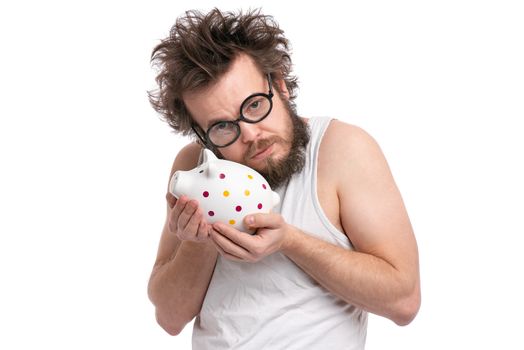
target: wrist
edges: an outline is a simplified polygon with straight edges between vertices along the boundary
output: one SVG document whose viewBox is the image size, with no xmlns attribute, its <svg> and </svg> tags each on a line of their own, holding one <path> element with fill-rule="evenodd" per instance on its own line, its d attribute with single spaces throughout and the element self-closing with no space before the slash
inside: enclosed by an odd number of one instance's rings
<svg viewBox="0 0 524 350">
<path fill-rule="evenodd" d="M 299 229 L 294 226 L 290 225 L 288 225 L 288 229 L 285 234 L 284 239 L 281 246 L 281 251 L 286 255 L 294 250 L 294 248 L 299 238 L 302 233 Z"/>
<path fill-rule="evenodd" d="M 184 240 L 181 242 L 183 246 L 187 249 L 192 249 L 198 251 L 211 251 L 215 249 L 211 239 L 206 239 L 204 240 L 198 240 L 200 241 L 194 240 Z"/>
</svg>

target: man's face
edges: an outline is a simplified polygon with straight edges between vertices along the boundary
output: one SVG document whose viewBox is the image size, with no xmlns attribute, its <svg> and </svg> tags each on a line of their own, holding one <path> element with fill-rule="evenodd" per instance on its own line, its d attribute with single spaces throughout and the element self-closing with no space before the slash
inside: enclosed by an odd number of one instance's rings
<svg viewBox="0 0 524 350">
<path fill-rule="evenodd" d="M 240 122 L 240 136 L 233 144 L 218 149 L 223 158 L 244 164 L 260 172 L 274 189 L 288 180 L 291 175 L 302 168 L 304 162 L 303 145 L 307 144 L 308 137 L 306 128 L 301 120 L 296 116 L 291 117 L 291 112 L 287 100 L 289 96 L 288 92 L 283 81 L 276 81 L 280 93 L 276 93 L 273 97 L 273 108 L 268 116 L 263 120 L 255 124 Z M 239 116 L 240 107 L 245 98 L 255 93 L 268 92 L 268 83 L 266 78 L 258 69 L 250 57 L 246 55 L 240 55 L 232 64 L 231 68 L 217 83 L 196 92 L 191 92 L 184 95 L 184 103 L 196 123 L 205 131 L 216 121 L 236 120 Z"/>
</svg>

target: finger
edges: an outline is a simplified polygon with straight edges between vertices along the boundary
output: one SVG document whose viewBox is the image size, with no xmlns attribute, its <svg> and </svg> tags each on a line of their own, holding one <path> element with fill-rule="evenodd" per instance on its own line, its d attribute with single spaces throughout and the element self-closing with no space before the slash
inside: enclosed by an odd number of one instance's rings
<svg viewBox="0 0 524 350">
<path fill-rule="evenodd" d="M 209 237 L 209 232 L 208 234 L 209 226 L 204 220 L 200 220 L 197 233 L 197 239 L 200 241 L 207 240 Z"/>
<path fill-rule="evenodd" d="M 244 221 L 245 225 L 251 229 L 261 228 L 265 228 L 274 229 L 282 227 L 283 220 L 281 215 L 276 213 L 258 213 L 256 214 L 252 214 L 245 216 Z"/>
<path fill-rule="evenodd" d="M 211 237 L 213 240 L 224 252 L 234 256 L 241 259 L 245 259 L 249 258 L 250 254 L 248 250 L 237 244 L 231 240 L 227 236 L 223 235 L 221 231 L 215 229 L 216 223 L 211 231 Z M 240 233 L 245 235 L 245 233 L 238 232 Z"/>
<path fill-rule="evenodd" d="M 198 202 L 195 200 L 190 200 L 185 206 L 183 211 L 180 214 L 178 220 L 178 226 L 183 229 L 185 229 L 188 225 L 193 215 L 194 215 L 198 208 Z"/>
<path fill-rule="evenodd" d="M 199 229 L 200 223 L 202 220 L 202 210 L 197 207 L 192 216 L 190 216 L 189 220 L 183 230 L 184 232 L 194 236 L 196 238 Z"/>
<path fill-rule="evenodd" d="M 171 218 L 176 224 L 181 213 L 184 209 L 186 205 L 189 200 L 186 196 L 181 196 L 176 202 L 171 213 Z"/>
<path fill-rule="evenodd" d="M 177 201 L 176 197 L 174 197 L 169 191 L 166 195 L 166 200 L 170 208 L 172 209 L 175 205 Z"/>
<path fill-rule="evenodd" d="M 175 204 L 171 210 L 169 215 L 170 215 L 168 224 L 170 232 L 177 233 L 178 229 L 178 219 L 188 200 L 186 196 L 181 196 L 175 203 Z"/>
<path fill-rule="evenodd" d="M 224 251 L 216 242 L 212 240 L 212 242 L 215 247 L 219 253 L 220 255 L 229 260 L 237 261 L 238 262 L 242 262 L 243 260 L 235 256 Z"/>
<path fill-rule="evenodd" d="M 239 231 L 231 226 L 218 222 L 213 224 L 213 228 L 220 234 L 225 237 L 236 245 L 245 248 L 248 252 L 253 243 L 253 236 L 250 235 L 243 232 Z"/>
</svg>

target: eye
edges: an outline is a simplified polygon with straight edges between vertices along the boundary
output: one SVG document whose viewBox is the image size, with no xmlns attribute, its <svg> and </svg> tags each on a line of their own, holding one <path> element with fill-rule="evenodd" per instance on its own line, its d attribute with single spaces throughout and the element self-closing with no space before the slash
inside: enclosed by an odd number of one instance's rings
<svg viewBox="0 0 524 350">
<path fill-rule="evenodd" d="M 270 108 L 269 101 L 265 96 L 253 96 L 243 104 L 242 111 L 243 115 L 249 119 L 255 120 L 263 116 Z"/>
<path fill-rule="evenodd" d="M 227 135 L 235 132 L 235 125 L 233 122 L 225 121 L 220 121 L 213 125 L 209 131 L 209 136 L 213 138 L 213 137 Z"/>
<path fill-rule="evenodd" d="M 260 100 L 256 100 L 258 101 L 254 101 L 250 104 L 249 108 L 251 109 L 255 109 L 259 108 L 261 103 L 260 104 Z"/>
<path fill-rule="evenodd" d="M 255 112 L 264 106 L 264 102 L 265 102 L 264 98 L 258 97 L 249 102 L 248 107 L 247 105 L 248 112 L 253 113 L 251 112 Z"/>
<path fill-rule="evenodd" d="M 216 129 L 218 131 L 222 131 L 229 128 L 228 122 L 219 122 L 213 126 L 213 129 Z"/>
</svg>

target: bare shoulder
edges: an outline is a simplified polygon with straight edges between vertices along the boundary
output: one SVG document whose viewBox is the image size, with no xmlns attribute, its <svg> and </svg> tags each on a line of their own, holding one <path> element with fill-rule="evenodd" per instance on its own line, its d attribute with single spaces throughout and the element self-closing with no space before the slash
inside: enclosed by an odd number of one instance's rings
<svg viewBox="0 0 524 350">
<path fill-rule="evenodd" d="M 365 175 L 366 172 L 374 172 L 383 173 L 384 171 L 388 172 L 387 163 L 381 150 L 377 142 L 370 134 L 360 127 L 337 120 L 332 120 L 323 137 L 320 149 L 319 159 L 320 163 L 324 169 L 329 169 L 326 174 L 330 174 L 331 180 L 339 184 L 343 183 L 347 184 L 350 179 L 357 180 L 358 174 Z"/>
<path fill-rule="evenodd" d="M 370 134 L 360 127 L 337 120 L 332 120 L 325 133 L 322 143 L 323 151 L 338 153 L 336 154 L 347 156 L 358 157 L 362 151 L 377 151 L 379 147 L 376 141 Z"/>
<path fill-rule="evenodd" d="M 202 150 L 202 146 L 196 143 L 190 143 L 182 148 L 177 155 L 173 163 L 170 176 L 177 170 L 189 170 L 193 168 L 197 165 L 201 150 Z"/>
<path fill-rule="evenodd" d="M 332 171 L 336 177 L 337 191 L 346 193 L 353 192 L 362 192 L 363 190 L 372 188 L 386 190 L 387 187 L 390 190 L 396 186 L 387 161 L 377 141 L 367 132 L 363 129 L 357 126 L 334 120 L 330 125 L 326 132 L 325 140 L 322 140 L 326 147 L 324 151 L 334 156 L 328 157 L 331 162 L 332 169 L 337 169 L 337 171 Z"/>
</svg>

